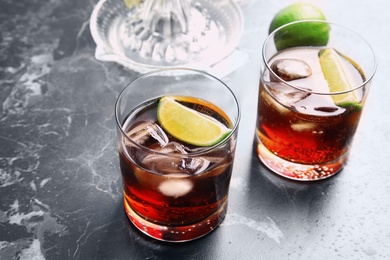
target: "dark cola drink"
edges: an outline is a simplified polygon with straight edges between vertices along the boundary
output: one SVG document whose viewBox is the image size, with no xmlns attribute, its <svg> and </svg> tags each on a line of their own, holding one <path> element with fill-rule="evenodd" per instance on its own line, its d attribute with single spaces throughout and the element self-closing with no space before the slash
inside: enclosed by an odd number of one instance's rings
<svg viewBox="0 0 390 260">
<path fill-rule="evenodd" d="M 264 70 L 260 84 L 257 125 L 258 151 L 259 156 L 265 164 L 275 171 L 286 177 L 293 179 L 310 180 L 326 178 L 339 171 L 343 166 L 360 118 L 365 98 L 364 88 L 354 89 L 355 102 L 344 102 L 336 105 L 331 95 L 322 94 L 329 92 L 329 86 L 324 77 L 319 60 L 319 54 L 321 50 L 319 47 L 299 47 L 285 50 L 277 53 L 269 62 L 274 73 Z M 350 59 L 340 54 L 341 59 L 349 80 L 354 86 L 359 86 L 365 81 L 365 77 L 359 66 Z M 283 80 L 278 80 L 275 74 L 279 76 Z M 298 88 L 291 87 L 292 84 Z"/>
<path fill-rule="evenodd" d="M 185 241 L 194 239 L 211 231 L 222 221 L 226 213 L 229 184 L 231 178 L 233 157 L 235 146 L 235 136 L 227 138 L 219 144 L 213 147 L 198 147 L 184 143 L 174 138 L 163 130 L 157 119 L 157 109 L 159 97 L 139 105 L 122 123 L 123 134 L 119 141 L 120 166 L 122 174 L 125 206 L 128 217 L 140 230 L 157 239 L 171 241 Z M 182 104 L 217 120 L 228 127 L 232 127 L 230 120 L 225 113 L 214 105 L 199 99 L 187 97 L 180 98 Z"/>
</svg>

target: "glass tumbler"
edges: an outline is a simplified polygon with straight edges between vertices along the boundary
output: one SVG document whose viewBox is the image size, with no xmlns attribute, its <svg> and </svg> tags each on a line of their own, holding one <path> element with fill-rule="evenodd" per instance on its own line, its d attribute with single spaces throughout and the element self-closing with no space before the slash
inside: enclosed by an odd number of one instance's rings
<svg viewBox="0 0 390 260">
<path fill-rule="evenodd" d="M 204 72 L 190 69 L 164 69 L 146 74 L 136 79 L 126 86 L 117 99 L 115 110 L 118 138 L 119 159 L 122 177 L 124 198 L 124 207 L 128 217 L 137 228 L 147 235 L 159 240 L 174 242 L 179 242 L 192 240 L 202 236 L 214 230 L 224 219 L 227 209 L 229 187 L 232 171 L 240 113 L 239 105 L 235 96 L 228 86 L 218 79 Z M 221 122 L 231 129 L 230 133 L 217 143 L 207 146 L 198 146 L 181 141 L 171 136 L 158 121 L 157 114 L 159 100 L 163 97 L 171 97 L 205 117 Z"/>
<path fill-rule="evenodd" d="M 366 40 L 356 33 L 342 26 L 324 21 L 301 21 L 288 24 L 279 28 L 269 35 L 263 46 L 262 52 L 263 64 L 259 88 L 257 122 L 256 124 L 257 152 L 262 163 L 274 172 L 284 177 L 296 180 L 307 181 L 319 180 L 332 176 L 345 166 L 348 155 L 370 87 L 371 81 L 375 73 L 377 64 L 374 52 Z M 309 28 L 318 28 L 315 32 L 319 34 L 320 39 L 306 34 Z"/>
</svg>

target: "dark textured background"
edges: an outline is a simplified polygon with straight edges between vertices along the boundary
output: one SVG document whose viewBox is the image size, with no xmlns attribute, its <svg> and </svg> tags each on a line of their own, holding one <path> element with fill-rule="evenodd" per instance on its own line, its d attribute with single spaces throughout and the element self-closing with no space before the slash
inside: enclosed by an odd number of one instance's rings
<svg viewBox="0 0 390 260">
<path fill-rule="evenodd" d="M 260 164 L 253 147 L 257 97 L 257 85 L 261 61 L 260 47 L 266 36 L 269 24 L 274 14 L 292 1 L 253 0 L 243 7 L 245 26 L 239 50 L 248 57 L 245 64 L 222 79 L 235 90 L 242 107 L 242 119 L 238 142 L 238 148 L 231 185 L 228 214 L 222 225 L 206 237 L 185 244 L 172 244 L 155 241 L 141 234 L 128 222 L 123 209 L 113 110 L 115 100 L 120 90 L 139 74 L 112 63 L 104 63 L 94 59 L 95 45 L 89 30 L 89 19 L 96 0 L 0 0 L 0 259 L 282 259 L 390 259 L 390 148 L 390 94 L 386 78 L 390 70 L 388 1 L 384 0 L 362 1 L 344 0 L 308 1 L 321 7 L 330 20 L 354 29 L 367 38 L 378 55 L 379 65 L 354 143 L 349 163 L 341 173 L 330 179 L 314 183 L 298 183 L 279 178 L 268 171 Z"/>
</svg>

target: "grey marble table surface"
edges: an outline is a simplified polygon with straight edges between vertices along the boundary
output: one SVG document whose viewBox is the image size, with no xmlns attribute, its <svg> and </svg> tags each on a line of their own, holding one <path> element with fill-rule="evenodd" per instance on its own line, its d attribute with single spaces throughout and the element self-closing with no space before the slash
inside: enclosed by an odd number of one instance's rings
<svg viewBox="0 0 390 260">
<path fill-rule="evenodd" d="M 274 175 L 261 164 L 254 149 L 254 141 L 258 84 L 261 61 L 261 46 L 267 35 L 269 24 L 274 14 L 293 1 L 249 0 L 243 5 L 244 27 L 238 51 L 246 58 L 240 66 L 222 78 L 235 92 L 242 107 L 242 118 L 230 191 L 228 213 L 222 225 L 205 237 L 191 242 L 175 244 L 159 242 L 145 236 L 130 224 L 123 209 L 120 172 L 117 153 L 115 123 L 113 114 L 115 100 L 123 87 L 140 74 L 115 63 L 98 61 L 94 56 L 96 47 L 89 28 L 89 19 L 97 0 L 0 0 L 0 259 L 37 259 L 274 259 L 390 259 L 390 90 L 385 81 L 390 72 L 390 20 L 388 14 L 390 4 L 387 0 L 357 1 L 349 0 L 305 1 L 320 6 L 329 20 L 354 29 L 369 41 L 378 57 L 378 68 L 354 142 L 347 166 L 337 175 L 324 181 L 309 183 L 292 182 Z"/>
</svg>

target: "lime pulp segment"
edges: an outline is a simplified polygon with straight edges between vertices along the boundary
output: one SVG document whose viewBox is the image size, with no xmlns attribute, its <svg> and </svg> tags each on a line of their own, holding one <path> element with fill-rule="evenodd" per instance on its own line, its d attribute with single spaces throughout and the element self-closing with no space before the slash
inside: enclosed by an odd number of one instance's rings
<svg viewBox="0 0 390 260">
<path fill-rule="evenodd" d="M 346 69 L 343 65 L 342 57 L 332 48 L 327 48 L 319 52 L 319 57 L 321 68 L 325 78 L 328 83 L 330 92 L 333 93 L 338 92 L 351 91 L 343 94 L 337 94 L 331 96 L 335 104 L 349 103 L 350 102 L 358 103 L 358 99 L 355 92 L 352 91 L 353 87 L 346 73 Z"/>
<path fill-rule="evenodd" d="M 163 129 L 175 138 L 186 143 L 198 146 L 211 146 L 223 140 L 232 130 L 219 122 L 209 117 L 183 105 L 179 103 L 172 97 L 164 97 L 160 99 L 157 111 L 157 117 L 159 122 Z"/>
</svg>

